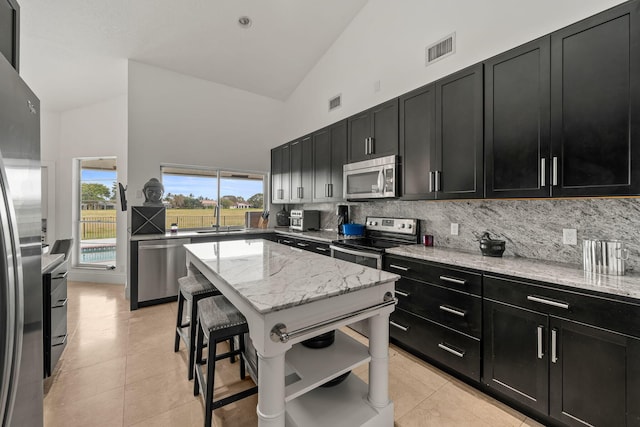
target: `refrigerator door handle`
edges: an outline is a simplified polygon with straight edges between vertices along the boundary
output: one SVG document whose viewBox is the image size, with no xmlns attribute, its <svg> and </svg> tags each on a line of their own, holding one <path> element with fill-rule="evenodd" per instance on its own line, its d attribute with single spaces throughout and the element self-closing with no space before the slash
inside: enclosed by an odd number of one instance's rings
<svg viewBox="0 0 640 427">
<path fill-rule="evenodd" d="M 22 352 L 24 313 L 22 267 L 18 234 L 18 229 L 12 199 L 9 192 L 4 164 L 0 155 L 0 223 L 3 231 L 0 235 L 0 255 L 5 260 L 5 270 L 0 273 L 6 281 L 6 289 L 1 291 L 6 295 L 7 306 L 3 310 L 7 315 L 5 324 L 4 341 L 1 345 L 5 345 L 5 360 L 0 361 L 0 368 L 3 380 L 0 386 L 0 419 L 3 425 L 11 425 L 12 410 L 14 405 Z"/>
</svg>

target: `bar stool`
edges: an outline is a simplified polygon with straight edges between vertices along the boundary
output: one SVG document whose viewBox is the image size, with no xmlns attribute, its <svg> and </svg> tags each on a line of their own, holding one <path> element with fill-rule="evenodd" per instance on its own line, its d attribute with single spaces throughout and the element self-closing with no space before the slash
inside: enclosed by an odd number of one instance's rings
<svg viewBox="0 0 640 427">
<path fill-rule="evenodd" d="M 219 290 L 198 270 L 194 266 L 189 266 L 187 276 L 178 279 L 179 287 L 176 329 L 174 344 L 174 351 L 178 353 L 180 344 L 180 338 L 184 341 L 189 353 L 188 360 L 188 380 L 193 379 L 193 370 L 195 358 L 195 343 L 197 316 L 197 304 L 201 299 L 220 294 Z M 190 320 L 184 321 L 183 316 L 184 307 L 186 302 L 190 303 L 189 308 L 191 312 Z"/>
<path fill-rule="evenodd" d="M 245 348 L 243 335 L 248 332 L 248 325 L 244 316 L 222 295 L 201 299 L 198 303 L 198 325 L 197 332 L 194 389 L 194 395 L 203 394 L 205 406 L 205 427 L 210 427 L 212 423 L 212 411 L 221 407 L 257 393 L 258 387 L 256 386 L 214 401 L 214 386 L 215 362 L 222 359 L 231 358 L 236 355 L 240 355 L 240 379 L 245 380 L 245 365 L 244 354 Z M 232 347 L 228 353 L 216 354 L 217 343 L 227 340 L 233 340 L 237 335 L 239 339 L 239 349 L 235 351 Z M 202 358 L 203 349 L 206 338 L 208 342 L 208 355 L 205 363 Z M 206 369 L 202 369 L 206 362 Z"/>
</svg>

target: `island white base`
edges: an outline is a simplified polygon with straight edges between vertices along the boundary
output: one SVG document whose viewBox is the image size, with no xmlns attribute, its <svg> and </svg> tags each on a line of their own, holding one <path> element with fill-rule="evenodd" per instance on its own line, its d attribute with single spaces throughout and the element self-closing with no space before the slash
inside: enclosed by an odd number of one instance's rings
<svg viewBox="0 0 640 427">
<path fill-rule="evenodd" d="M 343 426 L 354 427 L 358 426 L 367 427 L 384 427 L 393 426 L 394 420 L 394 411 L 393 404 L 390 400 L 388 405 L 382 408 L 374 408 L 368 402 L 367 398 L 369 390 L 368 385 L 354 374 L 350 374 L 348 378 L 339 385 L 327 388 L 319 387 L 293 400 L 286 403 L 286 413 L 285 426 L 290 427 L 300 427 L 321 426 L 334 427 Z"/>
</svg>

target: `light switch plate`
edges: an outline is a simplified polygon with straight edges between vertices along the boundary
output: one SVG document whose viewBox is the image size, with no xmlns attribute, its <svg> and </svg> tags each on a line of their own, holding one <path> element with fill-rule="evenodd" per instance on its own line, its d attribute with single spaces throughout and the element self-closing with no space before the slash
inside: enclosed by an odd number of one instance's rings
<svg viewBox="0 0 640 427">
<path fill-rule="evenodd" d="M 459 224 L 457 223 L 451 223 L 451 228 L 450 226 L 451 231 L 451 235 L 459 235 Z"/>
<path fill-rule="evenodd" d="M 563 244 L 570 245 L 577 245 L 577 230 L 575 229 L 563 229 Z"/>
</svg>

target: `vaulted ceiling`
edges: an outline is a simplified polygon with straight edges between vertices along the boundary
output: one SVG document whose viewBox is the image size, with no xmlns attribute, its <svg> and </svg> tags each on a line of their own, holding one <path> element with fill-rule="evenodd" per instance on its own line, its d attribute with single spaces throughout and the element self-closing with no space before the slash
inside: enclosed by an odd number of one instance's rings
<svg viewBox="0 0 640 427">
<path fill-rule="evenodd" d="M 64 111 L 104 100 L 127 92 L 127 59 L 133 60 L 285 101 L 322 56 L 364 6 L 367 0 L 41 0 L 19 0 L 21 8 L 21 47 L 20 70 L 23 77 L 41 99 L 43 108 L 55 111 Z M 252 25 L 246 30 L 237 21 L 242 15 L 252 18 Z"/>
</svg>

